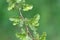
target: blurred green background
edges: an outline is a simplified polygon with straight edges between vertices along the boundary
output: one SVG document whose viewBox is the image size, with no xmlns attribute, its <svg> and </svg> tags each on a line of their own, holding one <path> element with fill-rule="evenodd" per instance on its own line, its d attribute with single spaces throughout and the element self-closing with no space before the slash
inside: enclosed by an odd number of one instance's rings
<svg viewBox="0 0 60 40">
<path fill-rule="evenodd" d="M 33 5 L 34 6 L 33 10 L 26 12 L 22 12 L 25 14 L 22 14 L 26 17 L 34 17 L 32 16 L 36 14 L 39 13 L 41 17 L 40 20 L 40 25 L 38 31 L 41 35 L 44 31 L 45 32 L 47 33 L 47 40 L 60 40 L 60 0 L 26 0 L 26 2 Z M 8 4 L 6 1 L 7 0 L 0 0 L 0 40 L 18 40 L 15 35 L 17 27 L 12 25 L 12 24 L 9 20 L 10 17 L 15 17 L 19 15 L 19 13 L 18 15 L 16 10 L 12 11 L 14 10 L 10 11 L 7 10 Z"/>
</svg>

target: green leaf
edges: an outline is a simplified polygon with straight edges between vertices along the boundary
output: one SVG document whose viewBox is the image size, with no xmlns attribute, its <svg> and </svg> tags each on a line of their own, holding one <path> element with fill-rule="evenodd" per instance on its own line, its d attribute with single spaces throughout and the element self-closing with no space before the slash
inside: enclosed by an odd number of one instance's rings
<svg viewBox="0 0 60 40">
<path fill-rule="evenodd" d="M 32 38 L 30 38 L 27 34 L 26 39 L 27 40 L 32 40 Z"/>
<path fill-rule="evenodd" d="M 10 1 L 12 0 L 7 0 L 8 3 L 12 2 Z"/>
<path fill-rule="evenodd" d="M 13 9 L 15 7 L 15 3 L 13 3 L 9 5 L 8 9 L 9 11 Z"/>
<path fill-rule="evenodd" d="M 23 6 L 23 11 L 27 11 L 32 10 L 33 6 L 31 5 L 25 4 L 27 5 Z"/>
<path fill-rule="evenodd" d="M 10 21 L 12 21 L 14 26 L 18 24 L 19 24 L 20 20 L 21 19 L 15 18 L 9 18 Z"/>
<path fill-rule="evenodd" d="M 38 23 L 34 26 L 39 26 L 39 23 Z"/>
<path fill-rule="evenodd" d="M 35 27 L 40 25 L 39 24 L 40 15 L 39 14 L 35 15 L 30 21 L 29 24 Z"/>
<path fill-rule="evenodd" d="M 26 35 L 25 34 L 17 33 L 16 34 L 17 38 L 18 38 L 22 39 L 26 37 Z"/>
<path fill-rule="evenodd" d="M 22 26 L 23 28 L 24 20 L 22 19 L 20 19 L 20 24 L 19 22 L 21 28 Z"/>
<path fill-rule="evenodd" d="M 15 21 L 13 24 L 14 26 L 18 24 L 19 23 L 15 23 Z"/>
<path fill-rule="evenodd" d="M 23 0 L 16 0 L 17 3 L 19 3 Z"/>
<path fill-rule="evenodd" d="M 36 34 L 32 34 L 34 35 L 34 39 L 37 40 L 39 40 L 40 36 L 37 32 Z"/>
<path fill-rule="evenodd" d="M 43 32 L 43 33 L 40 38 L 40 40 L 46 40 L 46 36 L 47 36 L 46 32 Z"/>
<path fill-rule="evenodd" d="M 9 18 L 9 20 L 14 22 L 18 22 L 21 21 L 17 18 Z"/>
<path fill-rule="evenodd" d="M 23 34 L 27 33 L 26 32 L 24 28 L 21 28 L 21 33 Z"/>
</svg>

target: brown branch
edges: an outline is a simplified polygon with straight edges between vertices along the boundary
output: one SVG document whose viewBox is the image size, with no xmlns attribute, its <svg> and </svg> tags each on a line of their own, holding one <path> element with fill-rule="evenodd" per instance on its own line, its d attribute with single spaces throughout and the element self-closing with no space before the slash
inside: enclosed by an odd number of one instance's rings
<svg viewBox="0 0 60 40">
<path fill-rule="evenodd" d="M 21 11 L 22 11 L 20 7 L 19 9 L 19 13 L 21 18 L 24 19 L 24 18 Z"/>
<path fill-rule="evenodd" d="M 28 26 L 26 26 L 27 35 L 30 35 L 32 39 L 33 40 L 34 40 L 34 39 L 30 31 L 29 30 Z"/>
</svg>

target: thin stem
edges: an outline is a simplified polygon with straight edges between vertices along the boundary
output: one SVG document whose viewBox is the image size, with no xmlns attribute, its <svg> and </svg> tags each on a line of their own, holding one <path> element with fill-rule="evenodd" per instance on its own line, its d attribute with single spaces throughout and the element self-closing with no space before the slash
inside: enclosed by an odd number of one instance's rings
<svg viewBox="0 0 60 40">
<path fill-rule="evenodd" d="M 33 39 L 31 40 L 35 40 L 34 39 L 30 31 L 29 30 L 28 26 L 26 26 L 27 35 L 31 35 L 29 36 Z"/>
<path fill-rule="evenodd" d="M 21 11 L 21 8 L 19 8 L 19 13 L 21 18 L 24 18 Z"/>
</svg>

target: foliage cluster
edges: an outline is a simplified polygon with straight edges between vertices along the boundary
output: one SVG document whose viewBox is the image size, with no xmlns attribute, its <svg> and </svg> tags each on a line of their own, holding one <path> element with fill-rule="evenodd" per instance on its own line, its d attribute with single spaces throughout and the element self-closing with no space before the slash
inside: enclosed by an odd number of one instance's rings
<svg viewBox="0 0 60 40">
<path fill-rule="evenodd" d="M 8 9 L 9 11 L 13 9 L 16 10 L 14 9 L 18 9 L 20 15 L 19 18 L 9 18 L 9 20 L 13 22 L 13 25 L 19 25 L 18 29 L 19 28 L 20 28 L 20 32 L 18 32 L 16 33 L 16 37 L 20 39 L 21 40 L 46 40 L 46 32 L 44 32 L 41 36 L 37 31 L 39 25 L 40 15 L 38 14 L 31 18 L 30 19 L 25 17 L 22 15 L 22 11 L 27 11 L 32 10 L 33 6 L 34 5 L 27 4 L 25 0 L 7 0 L 9 7 L 8 5 Z"/>
</svg>

